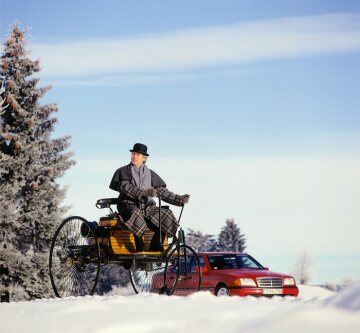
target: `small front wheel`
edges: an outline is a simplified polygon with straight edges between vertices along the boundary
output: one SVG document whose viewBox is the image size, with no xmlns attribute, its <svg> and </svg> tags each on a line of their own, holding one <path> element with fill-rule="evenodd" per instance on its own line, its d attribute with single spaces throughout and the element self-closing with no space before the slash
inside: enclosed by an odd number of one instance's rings
<svg viewBox="0 0 360 333">
<path fill-rule="evenodd" d="M 140 262 L 135 264 L 135 266 L 131 266 L 129 270 L 129 275 L 132 286 L 136 294 L 143 293 L 158 292 L 159 286 L 163 286 L 162 285 L 165 263 L 160 261 L 158 262 Z"/>
<path fill-rule="evenodd" d="M 165 267 L 164 276 L 164 285 L 162 289 L 163 292 L 169 295 L 185 296 L 200 290 L 202 275 L 199 258 L 194 250 L 190 246 L 183 244 L 177 244 L 169 253 Z"/>
<path fill-rule="evenodd" d="M 51 283 L 55 294 L 58 297 L 92 295 L 95 291 L 99 277 L 100 267 L 100 252 L 96 236 L 90 224 L 82 217 L 75 216 L 65 219 L 56 231 L 50 248 L 49 267 Z"/>
</svg>

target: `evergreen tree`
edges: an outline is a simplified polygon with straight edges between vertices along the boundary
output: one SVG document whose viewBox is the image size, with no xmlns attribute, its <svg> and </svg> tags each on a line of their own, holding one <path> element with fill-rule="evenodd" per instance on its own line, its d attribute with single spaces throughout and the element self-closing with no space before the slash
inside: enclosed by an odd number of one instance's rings
<svg viewBox="0 0 360 333">
<path fill-rule="evenodd" d="M 190 246 L 197 252 L 215 251 L 217 246 L 216 241 L 213 235 L 203 234 L 199 231 L 196 231 L 190 228 L 188 228 L 188 232 L 186 234 L 186 244 Z"/>
<path fill-rule="evenodd" d="M 245 235 L 240 233 L 240 229 L 236 224 L 233 219 L 227 219 L 224 226 L 221 231 L 218 237 L 218 251 L 222 251 L 243 252 L 246 248 L 245 241 Z"/>
<path fill-rule="evenodd" d="M 39 79 L 32 75 L 40 71 L 39 62 L 28 59 L 25 34 L 16 24 L 12 28 L 11 33 L 4 46 L 0 67 L 0 76 L 6 80 L 6 90 L 2 95 L 9 107 L 0 110 L 0 284 L 10 295 L 10 301 L 47 297 L 53 294 L 49 283 L 48 264 L 49 249 L 53 235 L 66 210 L 61 204 L 66 192 L 55 181 L 76 162 L 71 159 L 72 153 L 66 152 L 71 137 L 51 138 L 57 119 L 52 115 L 59 110 L 56 104 L 40 105 L 40 100 L 51 87 L 38 87 Z"/>
</svg>

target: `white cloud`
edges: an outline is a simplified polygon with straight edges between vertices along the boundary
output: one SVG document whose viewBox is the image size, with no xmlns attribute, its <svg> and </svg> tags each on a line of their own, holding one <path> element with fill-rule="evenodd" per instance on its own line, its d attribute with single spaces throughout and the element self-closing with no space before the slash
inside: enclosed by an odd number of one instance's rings
<svg viewBox="0 0 360 333">
<path fill-rule="evenodd" d="M 159 73 L 145 73 L 143 74 L 130 74 L 114 75 L 91 77 L 85 77 L 76 79 L 72 78 L 63 78 L 59 80 L 54 81 L 50 79 L 49 82 L 45 81 L 45 82 L 54 86 L 79 86 L 94 87 L 105 86 L 120 87 L 139 84 L 157 84 L 167 82 L 177 81 L 182 80 L 188 80 L 197 77 L 197 75 L 190 73 L 166 73 L 166 75 Z"/>
<path fill-rule="evenodd" d="M 236 64 L 249 63 L 264 60 L 352 52 L 360 52 L 360 14 L 330 14 L 324 15 L 282 18 L 278 19 L 239 23 L 234 25 L 199 28 L 175 31 L 159 34 L 150 34 L 129 38 L 94 39 L 94 40 L 48 43 L 32 43 L 31 47 L 33 57 L 40 57 L 43 69 L 41 75 L 60 78 L 88 77 L 100 75 L 112 75 L 122 73 L 145 73 L 157 71 L 170 71 Z M 77 80 L 79 84 L 87 81 Z"/>
<path fill-rule="evenodd" d="M 147 85 L 161 84 L 170 82 L 200 79 L 211 79 L 221 77 L 234 77 L 232 78 L 244 77 L 252 75 L 256 75 L 260 73 L 269 72 L 269 69 L 260 68 L 226 69 L 218 69 L 210 71 L 192 72 L 187 71 L 177 72 L 168 71 L 164 72 L 147 73 L 121 73 L 117 75 L 102 75 L 76 78 L 70 77 L 58 79 L 49 78 L 43 81 L 43 84 L 47 84 L 59 87 L 76 86 L 97 87 L 101 86 L 114 87 L 121 87 L 140 84 Z"/>
</svg>

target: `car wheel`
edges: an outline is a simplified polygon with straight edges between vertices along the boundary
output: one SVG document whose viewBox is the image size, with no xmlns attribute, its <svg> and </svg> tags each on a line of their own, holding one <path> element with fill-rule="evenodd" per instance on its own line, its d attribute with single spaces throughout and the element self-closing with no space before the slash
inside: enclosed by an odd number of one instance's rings
<svg viewBox="0 0 360 333">
<path fill-rule="evenodd" d="M 222 284 L 223 285 L 219 285 L 216 289 L 215 294 L 217 296 L 229 296 L 229 290 L 226 285 Z"/>
</svg>

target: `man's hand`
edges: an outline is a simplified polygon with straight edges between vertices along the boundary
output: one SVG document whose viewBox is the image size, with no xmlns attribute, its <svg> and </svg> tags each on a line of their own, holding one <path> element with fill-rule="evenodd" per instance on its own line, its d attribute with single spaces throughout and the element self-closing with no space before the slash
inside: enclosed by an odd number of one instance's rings
<svg viewBox="0 0 360 333">
<path fill-rule="evenodd" d="M 186 194 L 184 196 L 183 194 L 180 198 L 181 203 L 183 204 L 187 204 L 189 200 L 190 195 Z"/>
<path fill-rule="evenodd" d="M 147 197 L 153 197 L 157 196 L 157 192 L 155 188 L 150 188 L 142 191 L 142 196 Z"/>
</svg>

